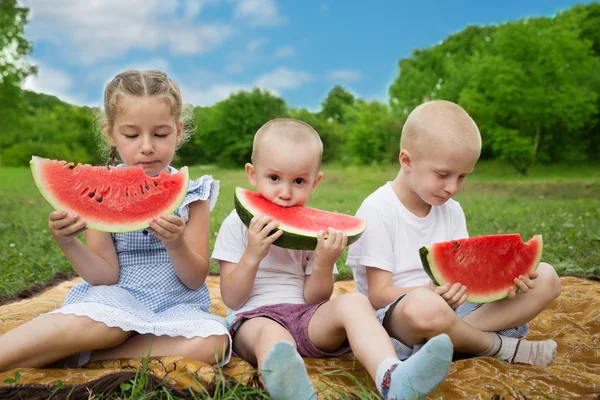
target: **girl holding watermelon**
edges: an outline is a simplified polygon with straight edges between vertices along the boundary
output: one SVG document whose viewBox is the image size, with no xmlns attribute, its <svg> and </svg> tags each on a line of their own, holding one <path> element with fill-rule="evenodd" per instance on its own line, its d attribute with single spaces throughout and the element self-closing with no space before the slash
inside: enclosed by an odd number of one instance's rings
<svg viewBox="0 0 600 400">
<path fill-rule="evenodd" d="M 378 322 L 366 297 L 356 293 L 341 295 L 331 300 L 336 261 L 342 253 L 348 241 L 346 233 L 329 228 L 326 240 L 322 231 L 318 233 L 316 249 L 312 251 L 288 249 L 271 245 L 282 233 L 281 229 L 271 234 L 280 223 L 266 216 L 254 215 L 247 228 L 235 210 L 223 221 L 211 257 L 220 264 L 222 298 L 228 309 L 228 326 L 233 339 L 233 350 L 242 358 L 257 366 L 269 394 L 275 399 L 303 400 L 316 399 L 316 394 L 307 373 L 302 357 L 332 357 L 352 351 L 374 380 L 384 399 L 406 399 L 425 398 L 447 375 L 453 352 L 448 336 L 442 335 L 430 340 L 419 355 L 407 362 L 401 362 L 397 357 L 388 335 Z M 251 164 L 246 164 L 246 172 L 250 182 L 264 198 L 282 207 L 304 206 L 322 177 L 320 170 L 322 143 L 317 132 L 307 124 L 293 119 L 276 119 L 266 123 L 255 134 Z"/>
<path fill-rule="evenodd" d="M 223 319 L 210 313 L 210 296 L 205 282 L 209 266 L 209 213 L 217 198 L 219 184 L 208 175 L 191 182 L 185 198 L 173 215 L 160 215 L 150 222 L 150 229 L 114 234 L 86 229 L 86 222 L 68 211 L 52 211 L 48 220 L 51 234 L 75 270 L 85 280 L 70 291 L 62 307 L 22 325 L 0 337 L 0 371 L 21 367 L 42 367 L 59 361 L 58 366 L 80 366 L 92 360 L 178 355 L 210 363 L 227 362 L 229 358 L 230 338 Z M 111 147 L 111 162 L 118 154 L 126 166 L 139 165 L 150 176 L 158 175 L 161 171 L 176 172 L 170 165 L 177 147 L 185 141 L 187 134 L 183 131 L 181 94 L 177 84 L 160 71 L 125 71 L 117 75 L 106 87 L 104 97 L 105 118 L 103 136 Z M 85 231 L 86 245 L 75 237 Z"/>
<path fill-rule="evenodd" d="M 445 101 L 434 101 L 418 106 L 409 116 L 402 130 L 399 159 L 401 167 L 397 177 L 380 188 L 364 201 L 356 215 L 367 221 L 367 229 L 359 241 L 350 247 L 347 264 L 353 268 L 358 291 L 367 295 L 377 312 L 377 317 L 391 336 L 399 358 L 404 359 L 414 356 L 428 339 L 442 333 L 448 334 L 456 350 L 463 353 L 494 357 L 510 362 L 543 365 L 551 364 L 557 345 L 553 340 L 537 341 L 523 340 L 528 331 L 528 323 L 561 293 L 560 281 L 552 266 L 542 263 L 527 276 L 515 277 L 514 282 L 519 291 L 512 289 L 505 299 L 482 305 L 465 302 L 469 288 L 458 282 L 452 285 L 434 286 L 424 270 L 418 253 L 421 246 L 468 237 L 465 216 L 459 204 L 452 199 L 460 190 L 465 177 L 473 171 L 481 150 L 481 138 L 477 125 L 459 105 Z"/>
</svg>

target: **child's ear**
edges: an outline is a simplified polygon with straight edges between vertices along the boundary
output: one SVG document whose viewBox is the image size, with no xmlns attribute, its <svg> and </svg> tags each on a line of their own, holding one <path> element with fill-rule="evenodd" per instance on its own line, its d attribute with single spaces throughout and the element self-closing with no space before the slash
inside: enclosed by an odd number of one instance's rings
<svg viewBox="0 0 600 400">
<path fill-rule="evenodd" d="M 116 146 L 116 143 L 114 139 L 111 131 L 108 126 L 108 122 L 105 121 L 103 124 L 103 132 L 107 139 L 110 145 L 114 147 Z"/>
<path fill-rule="evenodd" d="M 179 145 L 180 142 L 182 137 L 183 126 L 183 122 L 181 121 L 179 121 L 177 125 L 177 132 L 176 141 L 176 145 Z"/>
<path fill-rule="evenodd" d="M 412 159 L 411 153 L 404 149 L 400 151 L 399 158 L 399 162 L 402 169 L 406 171 L 410 170 L 411 166 L 411 157 Z"/>
<path fill-rule="evenodd" d="M 312 190 L 314 191 L 316 188 L 318 184 L 322 178 L 323 177 L 323 173 L 321 172 L 319 172 L 313 184 L 313 186 Z"/>
<path fill-rule="evenodd" d="M 245 166 L 245 171 L 249 181 L 251 185 L 256 186 L 256 175 L 254 167 L 251 163 L 246 163 Z"/>
</svg>

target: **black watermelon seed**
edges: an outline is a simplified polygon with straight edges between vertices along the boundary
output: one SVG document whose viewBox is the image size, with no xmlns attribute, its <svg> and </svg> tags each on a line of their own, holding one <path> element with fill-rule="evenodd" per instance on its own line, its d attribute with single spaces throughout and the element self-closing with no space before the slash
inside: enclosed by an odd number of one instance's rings
<svg viewBox="0 0 600 400">
<path fill-rule="evenodd" d="M 102 202 L 103 198 L 100 196 L 96 198 L 97 202 L 100 202 L 98 203 Z"/>
<path fill-rule="evenodd" d="M 158 185 L 154 180 L 153 182 L 155 187 L 158 187 Z"/>
<path fill-rule="evenodd" d="M 91 198 L 93 198 L 95 195 L 95 193 L 93 192 L 91 192 L 87 195 Z"/>
<path fill-rule="evenodd" d="M 75 166 L 74 165 L 70 165 L 69 167 L 71 170 L 75 168 Z"/>
<path fill-rule="evenodd" d="M 145 185 L 146 190 L 149 190 L 150 188 L 147 182 Z"/>
</svg>

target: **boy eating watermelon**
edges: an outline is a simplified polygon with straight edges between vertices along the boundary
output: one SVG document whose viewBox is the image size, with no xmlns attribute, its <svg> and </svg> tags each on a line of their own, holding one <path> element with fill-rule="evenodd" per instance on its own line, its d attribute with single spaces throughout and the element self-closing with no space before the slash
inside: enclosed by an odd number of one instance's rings
<svg viewBox="0 0 600 400">
<path fill-rule="evenodd" d="M 448 101 L 432 101 L 421 105 L 411 112 L 402 130 L 399 155 L 400 169 L 395 179 L 382 186 L 364 200 L 356 215 L 367 221 L 367 227 L 361 239 L 351 246 L 346 263 L 353 268 L 358 291 L 368 296 L 379 320 L 390 335 L 399 359 L 406 359 L 414 355 L 432 337 L 441 333 L 448 334 L 456 351 L 481 356 L 491 356 L 510 362 L 537 365 L 551 365 L 557 346 L 553 340 L 531 341 L 522 339 L 528 332 L 528 323 L 562 292 L 559 278 L 551 265 L 542 262 L 537 270 L 514 280 L 519 291 L 510 290 L 508 298 L 483 305 L 464 302 L 469 288 L 459 283 L 434 286 L 423 268 L 419 256 L 419 248 L 430 244 L 468 237 L 464 213 L 459 203 L 452 199 L 460 190 L 466 176 L 473 171 L 481 150 L 481 138 L 477 125 L 461 107 Z"/>
<path fill-rule="evenodd" d="M 327 239 L 320 230 L 315 250 L 293 250 L 271 245 L 282 233 L 282 229 L 272 233 L 280 223 L 265 215 L 254 215 L 247 228 L 235 210 L 224 221 L 218 233 L 212 257 L 220 266 L 222 299 L 228 308 L 228 327 L 233 339 L 233 350 L 242 358 L 257 366 L 269 394 L 273 399 L 305 400 L 317 398 L 301 357 L 333 357 L 352 351 L 371 376 L 384 399 L 405 399 L 424 398 L 445 378 L 452 358 L 452 346 L 447 335 L 439 335 L 428 342 L 420 354 L 405 362 L 398 360 L 388 335 L 377 320 L 367 298 L 359 293 L 345 294 L 330 300 L 334 285 L 335 263 L 347 245 L 347 233 L 329 228 Z M 322 177 L 321 168 L 322 142 L 317 132 L 306 123 L 292 119 L 276 119 L 266 123 L 255 135 L 251 163 L 245 164 L 248 180 L 265 199 L 284 207 L 304 206 Z"/>
</svg>

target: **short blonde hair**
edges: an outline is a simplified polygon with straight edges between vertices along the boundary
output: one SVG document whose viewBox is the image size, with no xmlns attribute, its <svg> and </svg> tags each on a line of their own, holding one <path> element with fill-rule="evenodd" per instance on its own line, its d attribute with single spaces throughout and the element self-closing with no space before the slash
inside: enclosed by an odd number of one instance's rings
<svg viewBox="0 0 600 400">
<path fill-rule="evenodd" d="M 410 151 L 417 151 L 432 141 L 447 139 L 457 145 L 471 150 L 479 155 L 481 151 L 482 144 L 480 132 L 475 122 L 461 106 L 452 102 L 443 100 L 437 100 L 424 103 L 416 107 L 409 115 L 403 127 L 400 143 L 400 150 L 406 149 Z"/>
<path fill-rule="evenodd" d="M 158 70 L 129 70 L 118 73 L 106 86 L 104 92 L 104 111 L 98 115 L 99 147 L 103 157 L 110 155 L 112 162 L 116 152 L 107 141 L 106 134 L 111 134 L 117 113 L 122 112 L 123 106 L 119 101 L 125 96 L 142 97 L 156 96 L 164 99 L 170 106 L 172 115 L 177 122 L 182 121 L 184 126 L 178 148 L 190 138 L 194 130 L 193 115 L 193 108 L 183 105 L 180 89 L 177 83 L 168 77 L 166 73 Z M 102 128 L 106 122 L 106 129 Z"/>
<path fill-rule="evenodd" d="M 313 141 L 317 144 L 319 152 L 319 169 L 321 164 L 323 145 L 320 137 L 317 131 L 310 125 L 302 121 L 290 118 L 278 118 L 269 121 L 259 128 L 254 137 L 251 158 L 252 163 L 255 163 L 258 157 L 260 145 L 265 138 L 276 133 L 278 139 L 286 139 L 298 143 L 305 143 L 309 141 Z"/>
</svg>

